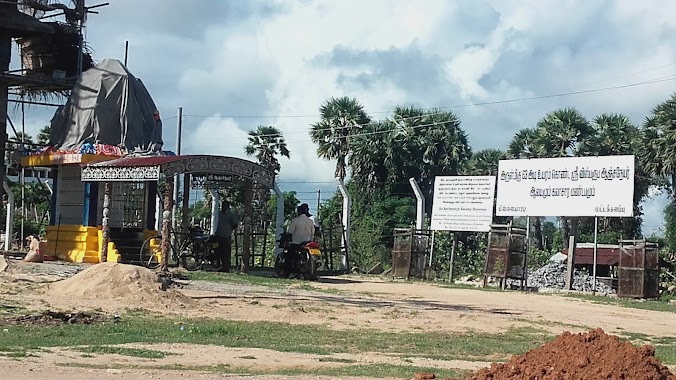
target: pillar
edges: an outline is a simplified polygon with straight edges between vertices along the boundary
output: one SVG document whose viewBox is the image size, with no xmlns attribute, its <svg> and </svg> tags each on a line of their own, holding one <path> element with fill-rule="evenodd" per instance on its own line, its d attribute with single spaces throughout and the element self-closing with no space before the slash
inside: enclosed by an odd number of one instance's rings
<svg viewBox="0 0 676 380">
<path fill-rule="evenodd" d="M 9 89 L 7 81 L 0 80 L 0 183 L 4 183 L 6 170 L 5 165 L 6 144 L 7 136 L 6 130 L 8 114 L 8 99 Z M 12 40 L 9 31 L 3 28 L 4 25 L 0 27 L 0 72 L 4 72 L 8 71 L 11 58 L 11 50 Z M 16 9 L 16 5 L 0 4 L 5 11 L 9 13 L 10 8 Z M 3 198 L 4 187 L 0 185 L 0 200 Z M 0 201 L 0 212 L 2 206 Z"/>
<path fill-rule="evenodd" d="M 253 185 L 251 180 L 247 179 L 245 187 L 244 212 L 243 225 L 242 253 L 242 258 L 240 272 L 248 274 L 251 255 L 252 222 L 253 210 Z"/>
<path fill-rule="evenodd" d="M 162 218 L 162 230 L 161 251 L 162 253 L 160 270 L 164 272 L 168 271 L 168 257 L 170 253 L 170 247 L 172 216 L 173 202 L 174 176 L 166 176 L 164 196 L 164 208 Z"/>
<path fill-rule="evenodd" d="M 215 190 L 209 190 L 212 199 L 211 210 L 211 219 L 210 234 L 215 235 L 218 224 L 219 212 L 220 197 L 219 193 Z"/>
<path fill-rule="evenodd" d="M 182 213 L 181 226 L 183 231 L 187 231 L 187 228 L 189 224 L 189 220 L 188 216 L 189 212 L 189 202 L 190 182 L 191 174 L 185 173 L 183 179 L 183 186 L 182 209 Z"/>
<path fill-rule="evenodd" d="M 104 185 L 103 213 L 102 222 L 102 243 L 101 258 L 101 262 L 106 262 L 108 253 L 108 244 L 110 240 L 109 233 L 109 216 L 110 212 L 111 192 L 111 182 L 105 182 Z"/>
<path fill-rule="evenodd" d="M 53 226 L 57 224 L 57 204 L 58 182 L 58 174 L 59 172 L 57 167 L 52 169 L 53 180 L 52 185 L 52 192 L 50 200 L 50 208 L 49 212 L 50 216 L 49 221 L 49 226 Z"/>
</svg>

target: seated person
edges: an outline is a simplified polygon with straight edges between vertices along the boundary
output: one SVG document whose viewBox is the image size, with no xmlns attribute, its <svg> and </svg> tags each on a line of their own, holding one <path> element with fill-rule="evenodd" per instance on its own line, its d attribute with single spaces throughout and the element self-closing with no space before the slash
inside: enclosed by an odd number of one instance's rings
<svg viewBox="0 0 676 380">
<path fill-rule="evenodd" d="M 286 232 L 292 235 L 292 244 L 299 245 L 313 240 L 315 232 L 315 224 L 310 217 L 312 216 L 309 212 L 309 205 L 303 202 L 297 209 L 298 216 L 293 219 Z"/>
</svg>

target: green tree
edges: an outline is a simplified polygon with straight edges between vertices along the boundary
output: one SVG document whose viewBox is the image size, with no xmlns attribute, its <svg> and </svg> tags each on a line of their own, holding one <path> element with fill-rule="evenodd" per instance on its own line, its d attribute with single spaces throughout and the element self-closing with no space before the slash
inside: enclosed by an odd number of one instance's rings
<svg viewBox="0 0 676 380">
<path fill-rule="evenodd" d="M 350 155 L 350 137 L 358 133 L 371 121 L 363 107 L 355 98 L 343 97 L 338 98 L 332 98 L 323 103 L 320 108 L 321 120 L 311 126 L 310 135 L 313 143 L 317 144 L 317 152 L 318 156 L 324 159 L 337 161 L 336 165 L 335 176 L 344 180 L 346 174 L 347 162 Z"/>
<path fill-rule="evenodd" d="M 526 128 L 518 131 L 513 138 L 509 142 L 506 154 L 510 159 L 525 159 L 537 157 L 537 149 L 535 143 L 536 134 L 534 129 Z"/>
<path fill-rule="evenodd" d="M 506 153 L 498 149 L 489 148 L 479 151 L 472 155 L 468 163 L 468 167 L 467 171 L 468 175 L 487 176 L 485 175 L 497 176 L 498 172 L 499 161 L 506 158 Z"/>
<path fill-rule="evenodd" d="M 650 116 L 646 119 L 643 129 L 643 148 L 640 155 L 640 159 L 647 173 L 662 181 L 662 186 L 669 191 L 672 208 L 676 209 L 676 149 L 673 149 L 676 145 L 676 92 L 667 99 L 654 107 Z M 672 212 L 665 212 L 666 225 L 676 225 L 676 214 Z M 676 250 L 676 246 L 670 246 L 671 250 Z"/>
<path fill-rule="evenodd" d="M 593 134 L 593 130 L 590 124 L 584 116 L 577 110 L 573 108 L 564 108 L 549 113 L 537 123 L 534 145 L 538 157 L 559 157 L 574 156 L 578 155 L 578 147 L 589 137 Z"/>
<path fill-rule="evenodd" d="M 245 153 L 249 156 L 254 156 L 257 160 L 259 164 L 277 173 L 280 171 L 280 165 L 277 156 L 290 158 L 290 153 L 285 140 L 280 130 L 273 126 L 265 126 L 261 125 L 254 131 L 249 131 L 248 143 L 245 147 Z"/>
<path fill-rule="evenodd" d="M 37 136 L 37 141 L 35 141 L 39 144 L 45 145 L 49 143 L 50 141 L 50 136 L 51 128 L 48 124 L 48 126 L 44 126 L 40 131 Z"/>
<path fill-rule="evenodd" d="M 635 155 L 636 159 L 635 166 L 634 199 L 633 198 L 634 218 L 599 218 L 599 236 L 607 236 L 611 241 L 614 236 L 628 238 L 636 238 L 641 236 L 642 211 L 640 203 L 647 195 L 650 187 L 656 183 L 650 174 L 646 172 L 644 165 L 640 158 L 643 143 L 641 137 L 641 132 L 630 120 L 627 116 L 620 114 L 603 114 L 594 118 L 591 124 L 593 132 L 580 146 L 579 155 L 607 156 L 612 155 Z M 593 218 L 585 218 L 582 234 L 593 236 Z M 617 243 L 617 239 L 612 243 Z"/>
<path fill-rule="evenodd" d="M 536 157 L 560 157 L 575 156 L 579 155 L 580 147 L 584 145 L 586 139 L 593 135 L 593 129 L 587 119 L 577 110 L 573 108 L 563 108 L 549 113 L 537 123 L 534 140 L 532 145 Z M 574 219 L 568 220 L 562 220 L 564 244 L 568 245 L 568 237 L 572 234 L 577 234 L 578 219 Z"/>
<path fill-rule="evenodd" d="M 372 123 L 363 128 L 363 134 L 353 137 L 350 141 L 350 147 L 352 154 L 349 164 L 351 172 L 351 178 L 359 188 L 366 192 L 371 192 L 385 185 L 391 177 L 390 169 L 393 161 L 397 155 L 397 148 L 398 146 L 394 140 L 396 133 L 396 128 L 394 124 L 390 122 L 384 121 Z"/>
<path fill-rule="evenodd" d="M 287 192 L 283 192 L 284 200 L 284 220 L 289 221 L 297 216 L 296 210 L 300 203 L 300 201 L 297 197 L 297 193 L 294 191 Z M 269 214 L 268 219 L 274 221 L 276 218 L 277 197 L 271 197 L 268 201 L 267 209 Z"/>
</svg>

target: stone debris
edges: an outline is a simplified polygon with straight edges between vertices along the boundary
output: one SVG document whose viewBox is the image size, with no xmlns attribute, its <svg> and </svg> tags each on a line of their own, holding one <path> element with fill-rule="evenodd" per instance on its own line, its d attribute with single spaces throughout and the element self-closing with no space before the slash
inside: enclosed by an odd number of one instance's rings
<svg viewBox="0 0 676 380">
<path fill-rule="evenodd" d="M 566 282 L 566 277 L 567 267 L 566 263 L 550 262 L 544 266 L 528 274 L 527 286 L 540 289 L 564 289 Z M 585 272 L 576 269 L 574 272 L 572 290 L 591 292 L 594 290 L 593 285 L 593 276 Z M 611 287 L 606 284 L 596 280 L 596 292 L 602 294 L 614 294 L 615 292 Z"/>
</svg>

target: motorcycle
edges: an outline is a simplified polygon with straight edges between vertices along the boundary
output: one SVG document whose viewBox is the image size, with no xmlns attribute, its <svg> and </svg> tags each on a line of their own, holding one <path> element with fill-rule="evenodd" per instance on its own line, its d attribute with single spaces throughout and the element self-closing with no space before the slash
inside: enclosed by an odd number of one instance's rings
<svg viewBox="0 0 676 380">
<path fill-rule="evenodd" d="M 317 270 L 321 256 L 321 252 L 319 244 L 315 241 L 311 241 L 300 244 L 295 244 L 291 243 L 292 235 L 288 233 L 283 233 L 278 241 L 279 247 L 283 250 L 276 256 L 275 263 L 275 271 L 278 277 L 283 278 L 288 278 L 295 274 L 299 279 L 301 276 L 306 280 L 317 280 Z"/>
</svg>

